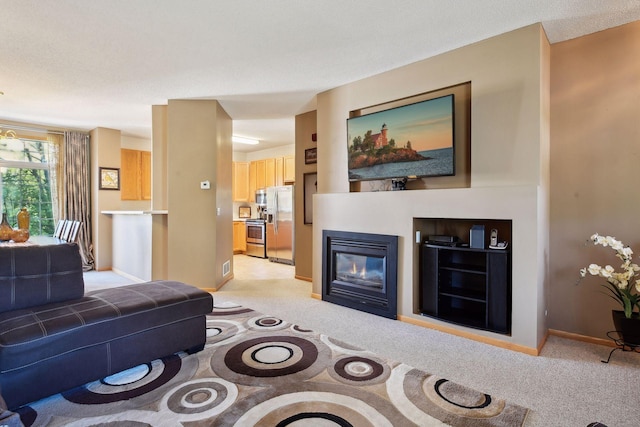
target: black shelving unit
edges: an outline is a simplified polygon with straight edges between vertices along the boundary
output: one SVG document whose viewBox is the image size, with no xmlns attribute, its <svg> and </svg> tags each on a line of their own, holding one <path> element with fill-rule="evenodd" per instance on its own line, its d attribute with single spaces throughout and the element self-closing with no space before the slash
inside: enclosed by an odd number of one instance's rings
<svg viewBox="0 0 640 427">
<path fill-rule="evenodd" d="M 420 296 L 420 310 L 422 314 L 457 324 L 504 334 L 511 334 L 511 250 L 478 249 L 463 247 L 453 247 L 424 244 L 421 249 Z"/>
</svg>

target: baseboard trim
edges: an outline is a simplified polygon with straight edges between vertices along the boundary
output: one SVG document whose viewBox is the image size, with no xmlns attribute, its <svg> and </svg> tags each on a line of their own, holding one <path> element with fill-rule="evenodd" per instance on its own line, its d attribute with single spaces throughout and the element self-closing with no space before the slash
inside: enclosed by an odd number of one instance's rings
<svg viewBox="0 0 640 427">
<path fill-rule="evenodd" d="M 312 278 L 306 277 L 304 276 L 294 275 L 295 278 L 301 280 L 309 282 L 312 282 Z"/>
<path fill-rule="evenodd" d="M 436 330 L 457 336 L 498 347 L 507 349 L 534 356 L 539 356 L 541 348 L 533 348 L 500 340 L 495 338 L 488 337 L 456 329 L 452 327 L 437 324 L 422 320 L 420 320 L 407 316 L 399 315 L 397 320 L 407 323 Z"/>
<path fill-rule="evenodd" d="M 111 271 L 117 274 L 126 278 L 134 281 L 138 283 L 143 283 L 147 281 L 143 279 L 127 273 L 115 268 L 111 268 Z"/>
<path fill-rule="evenodd" d="M 459 330 L 455 328 L 409 317 L 402 315 L 398 315 L 398 320 L 407 323 L 436 330 L 498 347 L 507 349 L 534 356 L 539 356 L 550 335 L 583 342 L 610 347 L 616 347 L 612 341 L 604 339 L 573 333 L 552 329 L 548 329 L 537 348 L 534 348 L 508 342 L 494 338 L 471 333 L 466 331 Z M 316 293 L 312 293 L 310 298 L 322 300 L 321 294 Z"/>
<path fill-rule="evenodd" d="M 230 273 L 217 287 L 213 288 L 200 288 L 208 292 L 213 293 L 214 293 L 220 290 L 223 286 L 234 278 L 234 274 Z"/>
<path fill-rule="evenodd" d="M 599 338 L 568 332 L 553 329 L 549 329 L 549 334 L 560 337 L 593 344 L 606 346 L 611 347 L 616 347 L 615 343 L 611 340 Z"/>
</svg>

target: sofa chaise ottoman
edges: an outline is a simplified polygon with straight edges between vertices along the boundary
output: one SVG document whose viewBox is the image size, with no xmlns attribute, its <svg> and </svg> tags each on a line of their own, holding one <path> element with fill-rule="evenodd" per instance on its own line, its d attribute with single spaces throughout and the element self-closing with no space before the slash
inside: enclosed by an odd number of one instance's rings
<svg viewBox="0 0 640 427">
<path fill-rule="evenodd" d="M 203 349 L 206 338 L 206 315 L 212 311 L 213 301 L 211 294 L 195 287 L 177 281 L 154 281 L 99 290 L 85 293 L 81 258 L 76 243 L 45 246 L 7 247 L 0 249 L 0 389 L 9 410 L 42 398 L 102 378 L 143 363 L 181 351 L 195 352 Z"/>
</svg>

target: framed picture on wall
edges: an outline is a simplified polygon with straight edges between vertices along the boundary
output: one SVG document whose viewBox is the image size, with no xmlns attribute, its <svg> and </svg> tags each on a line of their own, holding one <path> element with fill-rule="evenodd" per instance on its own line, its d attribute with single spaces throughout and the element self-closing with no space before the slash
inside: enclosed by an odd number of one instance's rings
<svg viewBox="0 0 640 427">
<path fill-rule="evenodd" d="M 303 176 L 303 186 L 304 200 L 304 224 L 313 224 L 313 195 L 317 193 L 317 172 L 312 173 L 305 173 Z"/>
<path fill-rule="evenodd" d="M 305 150 L 305 164 L 310 164 L 317 163 L 317 148 L 311 148 Z"/>
<path fill-rule="evenodd" d="M 113 168 L 99 167 L 99 190 L 120 190 L 120 179 L 119 181 L 120 173 L 120 168 Z"/>
</svg>

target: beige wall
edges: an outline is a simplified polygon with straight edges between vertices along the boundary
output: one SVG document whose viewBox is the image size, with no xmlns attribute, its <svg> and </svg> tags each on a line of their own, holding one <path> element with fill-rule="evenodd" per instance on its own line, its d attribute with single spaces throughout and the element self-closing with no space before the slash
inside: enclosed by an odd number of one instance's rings
<svg viewBox="0 0 640 427">
<path fill-rule="evenodd" d="M 305 164 L 304 155 L 306 149 L 317 147 L 319 142 L 312 142 L 312 134 L 317 133 L 317 115 L 316 111 L 306 113 L 295 116 L 296 142 L 296 176 L 295 199 L 295 273 L 296 277 L 307 280 L 311 280 L 313 273 L 313 253 L 312 249 L 313 237 L 313 224 L 304 224 L 304 174 L 315 172 L 317 164 Z"/>
<path fill-rule="evenodd" d="M 216 206 L 221 209 L 216 222 L 216 257 L 215 264 L 216 268 L 215 283 L 215 288 L 219 287 L 223 281 L 232 277 L 233 271 L 233 233 L 232 222 L 234 213 L 232 200 L 232 119 L 220 105 L 216 103 L 217 111 L 216 115 L 217 147 L 216 190 Z M 223 275 L 223 265 L 225 261 L 229 263 L 228 275 Z"/>
<path fill-rule="evenodd" d="M 222 263 L 232 257 L 232 222 L 230 188 L 230 176 L 227 183 L 228 189 L 218 188 L 219 170 L 221 164 L 231 165 L 231 149 L 220 152 L 220 147 L 230 144 L 232 124 L 229 117 L 215 100 L 170 100 L 167 109 L 167 161 L 168 255 L 168 278 L 185 282 L 202 288 L 213 289 L 217 287 Z M 201 190 L 200 183 L 209 180 L 210 190 Z M 217 249 L 226 245 L 229 253 L 219 253 Z M 228 138 L 228 143 L 222 142 L 220 138 Z M 221 213 L 216 213 L 218 207 Z"/>
<path fill-rule="evenodd" d="M 167 181 L 168 177 L 167 164 L 167 105 L 154 105 L 152 108 L 152 208 L 158 210 L 167 210 Z"/>
<path fill-rule="evenodd" d="M 167 210 L 167 179 L 168 175 L 167 166 L 167 105 L 153 105 L 152 111 L 152 210 Z M 162 280 L 168 278 L 168 215 L 153 215 L 152 226 L 152 280 Z"/>
<path fill-rule="evenodd" d="M 640 21 L 553 45 L 551 51 L 552 68 L 551 93 L 551 179 L 553 183 L 551 194 L 550 263 L 550 328 L 606 339 L 606 332 L 613 329 L 610 311 L 616 307 L 615 303 L 603 294 L 598 278 L 589 278 L 576 287 L 579 268 L 593 262 L 618 267 L 620 263 L 609 248 L 585 246 L 585 241 L 594 233 L 613 235 L 632 247 L 638 255 L 640 251 L 640 201 L 638 197 L 640 142 Z"/>
<path fill-rule="evenodd" d="M 92 220 L 93 247 L 96 270 L 107 270 L 112 268 L 112 217 L 100 213 L 106 210 L 117 210 L 121 208 L 120 191 L 106 190 L 99 190 L 99 167 L 120 168 L 120 155 L 121 133 L 118 129 L 96 128 L 90 132 L 91 180 Z"/>
<path fill-rule="evenodd" d="M 414 243 L 413 218 L 486 218 L 513 220 L 513 324 L 511 337 L 454 326 L 459 330 L 506 342 L 510 346 L 536 350 L 545 337 L 546 327 L 544 296 L 548 264 L 548 166 L 549 114 L 548 110 L 549 46 L 541 26 L 533 25 L 319 94 L 317 112 L 318 134 L 323 141 L 318 146 L 319 193 L 314 202 L 313 253 L 313 292 L 321 294 L 321 234 L 323 229 L 345 230 L 400 235 L 399 262 L 399 315 L 421 322 L 425 318 L 416 313 L 414 303 L 417 284 L 418 245 Z M 398 192 L 349 193 L 345 120 L 350 111 L 462 83 L 471 80 L 471 188 L 422 190 Z M 452 325 L 434 320 L 431 322 L 447 326 Z"/>
</svg>

